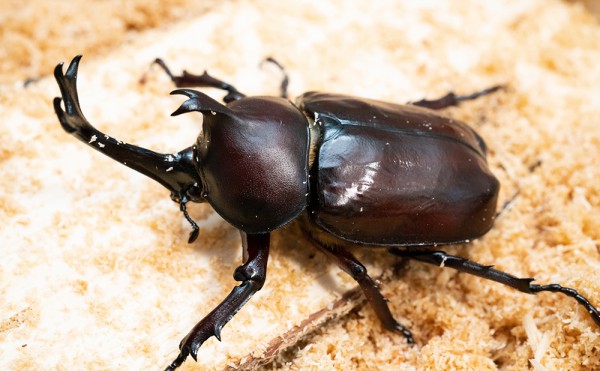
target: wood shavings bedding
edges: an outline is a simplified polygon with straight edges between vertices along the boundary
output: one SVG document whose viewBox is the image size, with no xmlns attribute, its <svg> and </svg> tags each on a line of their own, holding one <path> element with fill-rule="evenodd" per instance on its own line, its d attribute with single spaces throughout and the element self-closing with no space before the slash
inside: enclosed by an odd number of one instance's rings
<svg viewBox="0 0 600 371">
<path fill-rule="evenodd" d="M 598 184 L 600 149 L 600 51 L 598 22 L 582 8 L 557 1 L 492 1 L 375 3 L 332 1 L 303 2 L 236 1 L 211 4 L 206 12 L 170 16 L 164 24 L 154 16 L 145 18 L 134 33 L 105 26 L 116 20 L 102 11 L 106 5 L 84 5 L 95 17 L 60 16 L 61 22 L 42 24 L 30 8 L 37 32 L 26 40 L 36 58 L 18 52 L 2 58 L 3 84 L 0 88 L 1 243 L 3 256 L 0 265 L 0 364 L 5 369 L 143 369 L 163 367 L 176 356 L 179 339 L 236 284 L 231 277 L 241 258 L 238 233 L 204 205 L 190 206 L 192 217 L 201 223 L 201 238 L 193 245 L 186 244 L 189 227 L 165 191 L 151 181 L 94 152 L 61 131 L 50 104 L 59 89 L 49 76 L 23 89 L 15 81 L 51 71 L 54 64 L 85 52 L 79 76 L 80 99 L 87 118 L 99 128 L 121 140 L 168 153 L 189 146 L 199 131 L 199 116 L 167 117 L 181 101 L 167 95 L 173 86 L 159 70 L 147 68 L 154 57 L 163 57 L 174 70 L 209 71 L 249 94 L 276 94 L 279 74 L 258 65 L 265 56 L 273 56 L 290 71 L 292 96 L 307 90 L 324 90 L 398 102 L 441 96 L 449 91 L 470 92 L 502 82 L 509 86 L 504 92 L 445 111 L 477 128 L 491 149 L 489 161 L 502 186 L 501 201 L 517 196 L 488 235 L 470 244 L 446 250 L 521 276 L 535 276 L 540 283 L 557 282 L 577 289 L 598 306 L 600 302 L 600 189 Z M 284 369 L 483 369 L 600 369 L 600 331 L 574 300 L 546 292 L 533 297 L 468 275 L 411 262 L 403 266 L 383 252 L 359 252 L 374 276 L 382 276 L 383 290 L 397 319 L 412 330 L 419 346 L 409 347 L 401 336 L 384 331 L 370 308 L 355 296 L 338 312 L 326 312 L 355 286 L 291 226 L 275 233 L 266 285 L 222 331 L 223 343 L 210 339 L 201 349 L 198 364 L 188 360 L 182 369 L 219 369 L 239 365 L 256 366 L 268 345 L 316 313 L 337 317 L 303 339 L 265 368 Z M 65 30 L 89 27 L 85 42 Z M 2 35 L 25 25 L 7 22 Z M 146 73 L 146 85 L 138 81 Z M 219 100 L 220 92 L 208 92 Z"/>
<path fill-rule="evenodd" d="M 201 14 L 211 7 L 213 1 L 157 0 L 120 0 L 98 1 L 91 5 L 89 1 L 81 0 L 36 1 L 4 0 L 0 3 L 0 38 L 2 45 L 0 49 L 0 83 L 35 78 L 48 74 L 59 59 L 63 59 L 65 54 L 70 55 L 74 49 L 87 55 L 100 55 L 126 40 L 134 40 L 139 32 L 148 29 L 155 28 L 170 22 Z"/>
</svg>

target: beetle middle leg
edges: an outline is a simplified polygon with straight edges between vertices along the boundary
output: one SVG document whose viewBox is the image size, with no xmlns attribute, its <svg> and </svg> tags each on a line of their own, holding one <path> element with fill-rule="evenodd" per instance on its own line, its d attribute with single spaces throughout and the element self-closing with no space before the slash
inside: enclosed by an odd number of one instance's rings
<svg viewBox="0 0 600 371">
<path fill-rule="evenodd" d="M 240 92 L 232 85 L 209 75 L 205 70 L 202 75 L 197 75 L 191 74 L 184 70 L 181 75 L 174 75 L 170 70 L 162 59 L 158 58 L 152 63 L 154 63 L 160 66 L 174 83 L 176 87 L 211 87 L 227 91 L 227 95 L 222 99 L 226 103 L 245 97 L 246 95 Z"/>
<path fill-rule="evenodd" d="M 281 72 L 283 76 L 280 85 L 280 97 L 284 98 L 288 98 L 288 94 L 287 90 L 289 85 L 289 76 L 286 71 L 282 64 L 281 65 L 278 61 L 271 57 L 267 57 L 263 62 L 267 62 L 272 64 L 276 66 Z"/>
<path fill-rule="evenodd" d="M 472 100 L 495 92 L 499 90 L 504 87 L 501 85 L 498 85 L 473 93 L 466 95 L 456 95 L 455 93 L 451 92 L 440 98 L 432 100 L 428 100 L 424 99 L 417 101 L 413 102 L 409 102 L 409 104 L 436 110 L 439 109 L 443 109 L 451 106 L 455 106 L 459 104 L 464 101 Z"/>
<path fill-rule="evenodd" d="M 413 344 L 414 340 L 411 332 L 395 320 L 388 307 L 387 300 L 381 293 L 374 280 L 368 275 L 367 270 L 349 251 L 343 248 L 335 246 L 329 246 L 322 244 L 313 237 L 310 236 L 314 244 L 334 261 L 342 270 L 348 274 L 358 283 L 369 303 L 385 328 L 392 331 L 400 331 L 404 336 L 409 344 Z"/>
<path fill-rule="evenodd" d="M 197 324 L 193 328 L 183 339 L 180 344 L 180 354 L 165 370 L 174 370 L 180 366 L 190 354 L 197 361 L 197 351 L 203 343 L 212 336 L 220 340 L 221 329 L 257 291 L 261 289 L 265 281 L 269 249 L 270 233 L 258 234 L 247 234 L 241 231 L 243 250 L 244 264 L 238 267 L 234 273 L 234 279 L 243 283 L 234 288 L 228 296 L 213 310 Z"/>
<path fill-rule="evenodd" d="M 533 278 L 519 278 L 512 275 L 495 269 L 491 266 L 483 265 L 476 263 L 464 258 L 448 254 L 442 251 L 416 250 L 403 250 L 392 248 L 390 252 L 399 256 L 443 267 L 448 267 L 486 279 L 494 281 L 508 286 L 528 294 L 534 294 L 545 291 L 552 292 L 558 292 L 573 298 L 584 307 L 596 324 L 600 326 L 600 314 L 597 308 L 592 305 L 589 300 L 580 294 L 574 289 L 555 284 L 542 285 L 532 284 Z"/>
</svg>

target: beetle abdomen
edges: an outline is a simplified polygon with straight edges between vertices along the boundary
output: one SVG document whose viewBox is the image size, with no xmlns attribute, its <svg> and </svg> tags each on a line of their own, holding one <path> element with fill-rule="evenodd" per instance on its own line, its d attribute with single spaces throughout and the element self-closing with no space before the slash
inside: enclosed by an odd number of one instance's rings
<svg viewBox="0 0 600 371">
<path fill-rule="evenodd" d="M 477 134 L 465 125 L 428 112 L 422 130 L 416 125 L 401 125 L 411 120 L 401 116 L 405 106 L 378 103 L 373 101 L 351 100 L 338 97 L 339 106 L 332 100 L 327 102 L 327 111 L 309 111 L 320 101 L 313 96 L 301 103 L 308 114 L 312 114 L 322 130 L 322 140 L 314 170 L 314 196 L 310 206 L 312 219 L 322 228 L 340 238 L 358 243 L 378 245 L 422 245 L 456 243 L 481 236 L 491 228 L 495 213 L 499 183 L 489 170 L 485 158 L 485 146 Z M 345 114 L 352 115 L 353 101 L 360 101 L 362 117 L 371 117 L 370 121 L 344 120 L 339 118 Z M 395 116 L 394 126 L 387 123 L 391 116 Z"/>
</svg>

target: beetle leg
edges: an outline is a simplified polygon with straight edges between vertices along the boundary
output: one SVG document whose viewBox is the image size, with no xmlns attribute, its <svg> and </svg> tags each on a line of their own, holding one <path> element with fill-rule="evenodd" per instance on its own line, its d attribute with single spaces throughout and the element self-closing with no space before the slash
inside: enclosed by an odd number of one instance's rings
<svg viewBox="0 0 600 371">
<path fill-rule="evenodd" d="M 271 57 L 267 57 L 263 62 L 268 62 L 273 64 L 282 72 L 283 76 L 283 77 L 280 84 L 280 97 L 284 98 L 288 98 L 288 94 L 287 90 L 289 85 L 289 77 L 285 69 L 282 64 L 281 65 L 278 61 Z"/>
<path fill-rule="evenodd" d="M 193 328 L 183 339 L 180 344 L 180 354 L 165 370 L 174 370 L 184 362 L 189 354 L 197 361 L 197 351 L 203 343 L 213 335 L 220 341 L 221 330 L 224 326 L 256 292 L 260 290 L 265 282 L 269 248 L 270 234 L 247 234 L 241 231 L 245 262 L 234 271 L 234 279 L 243 283 L 234 288 L 228 296 L 213 310 L 197 324 Z"/>
<path fill-rule="evenodd" d="M 385 328 L 392 331 L 400 331 L 405 337 L 408 343 L 413 344 L 414 340 L 410 331 L 403 326 L 394 319 L 389 309 L 386 298 L 382 295 L 373 279 L 368 275 L 367 270 L 350 252 L 342 248 L 324 245 L 313 239 L 314 244 L 332 258 L 341 269 L 348 274 L 358 283 L 369 303 Z"/>
<path fill-rule="evenodd" d="M 589 300 L 580 294 L 574 289 L 562 286 L 558 284 L 539 285 L 531 283 L 535 278 L 519 278 L 512 275 L 495 269 L 491 266 L 482 265 L 457 256 L 450 255 L 442 251 L 431 251 L 401 250 L 393 248 L 389 251 L 396 255 L 443 267 L 448 267 L 486 279 L 498 282 L 528 294 L 534 294 L 545 291 L 554 292 L 558 292 L 573 298 L 581 305 L 583 306 L 599 327 L 600 325 L 600 314 L 597 308 L 592 305 Z"/>
<path fill-rule="evenodd" d="M 423 99 L 418 101 L 413 102 L 409 102 L 409 104 L 423 107 L 436 110 L 439 109 L 443 109 L 452 106 L 457 106 L 461 102 L 469 100 L 473 100 L 478 98 L 492 93 L 497 91 L 504 87 L 501 85 L 497 85 L 471 94 L 465 95 L 456 95 L 455 93 L 451 92 L 440 98 L 432 100 L 427 100 Z"/>
<path fill-rule="evenodd" d="M 226 103 L 245 97 L 245 95 L 237 90 L 234 86 L 211 76 L 205 71 L 202 75 L 197 75 L 191 74 L 184 70 L 181 75 L 177 76 L 173 74 L 162 59 L 158 58 L 152 63 L 159 65 L 165 72 L 177 87 L 210 87 L 219 89 L 229 92 L 222 100 Z"/>
<path fill-rule="evenodd" d="M 187 200 L 182 199 L 179 201 L 180 205 L 180 210 L 183 214 L 185 218 L 190 224 L 192 228 L 192 232 L 190 234 L 188 239 L 188 243 L 192 243 L 198 238 L 199 234 L 199 228 L 197 224 L 188 214 L 186 204 Z"/>
</svg>

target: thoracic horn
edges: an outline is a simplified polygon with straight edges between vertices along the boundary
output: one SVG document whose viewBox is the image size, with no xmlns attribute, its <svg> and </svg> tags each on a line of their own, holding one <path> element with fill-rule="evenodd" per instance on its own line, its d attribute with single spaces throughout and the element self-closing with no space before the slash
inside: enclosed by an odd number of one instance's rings
<svg viewBox="0 0 600 371">
<path fill-rule="evenodd" d="M 174 116 L 193 111 L 198 111 L 204 113 L 209 113 L 214 114 L 219 113 L 225 115 L 232 116 L 234 113 L 227 107 L 205 94 L 195 90 L 189 89 L 178 89 L 171 92 L 171 95 L 186 95 L 189 99 L 182 103 L 180 107 L 170 115 Z"/>
</svg>

